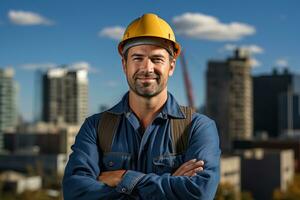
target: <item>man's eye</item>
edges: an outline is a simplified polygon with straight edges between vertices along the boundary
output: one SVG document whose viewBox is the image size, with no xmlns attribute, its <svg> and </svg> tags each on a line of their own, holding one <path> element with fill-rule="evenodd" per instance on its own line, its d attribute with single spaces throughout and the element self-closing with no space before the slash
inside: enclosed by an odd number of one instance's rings
<svg viewBox="0 0 300 200">
<path fill-rule="evenodd" d="M 134 57 L 133 60 L 136 61 L 141 61 L 143 59 L 140 57 Z"/>
<path fill-rule="evenodd" d="M 162 63 L 163 61 L 163 59 L 159 58 L 156 58 L 152 59 L 152 62 L 155 63 Z"/>
</svg>

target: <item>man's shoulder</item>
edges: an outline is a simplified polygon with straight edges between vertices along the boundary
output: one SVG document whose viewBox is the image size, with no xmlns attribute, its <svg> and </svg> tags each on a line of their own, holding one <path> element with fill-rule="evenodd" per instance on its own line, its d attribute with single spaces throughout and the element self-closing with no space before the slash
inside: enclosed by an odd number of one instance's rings
<svg viewBox="0 0 300 200">
<path fill-rule="evenodd" d="M 215 123 L 215 121 L 208 116 L 207 115 L 196 112 L 194 112 L 192 116 L 192 125 L 195 126 L 205 126 L 214 125 Z"/>
<path fill-rule="evenodd" d="M 91 115 L 87 117 L 84 123 L 85 124 L 87 123 L 93 125 L 91 126 L 97 127 L 98 122 L 99 124 L 99 120 L 100 120 L 103 113 L 104 112 L 99 112 L 101 113 L 96 113 Z"/>
<path fill-rule="evenodd" d="M 96 128 L 97 127 L 101 119 L 103 118 L 105 112 L 106 113 L 113 113 L 109 111 L 111 110 L 109 109 L 98 113 L 96 113 L 91 115 L 86 118 L 86 122 L 93 124 Z"/>
</svg>

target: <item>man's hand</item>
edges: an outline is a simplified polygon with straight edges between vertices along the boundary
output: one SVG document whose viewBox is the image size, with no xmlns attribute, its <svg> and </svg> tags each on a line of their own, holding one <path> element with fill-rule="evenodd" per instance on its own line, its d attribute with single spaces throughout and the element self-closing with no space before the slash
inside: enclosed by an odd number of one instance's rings
<svg viewBox="0 0 300 200">
<path fill-rule="evenodd" d="M 204 161 L 201 160 L 197 161 L 196 159 L 192 159 L 192 160 L 186 162 L 179 167 L 172 175 L 173 176 L 187 176 L 192 177 L 190 176 L 195 176 L 197 172 L 202 171 L 204 166 Z"/>
<path fill-rule="evenodd" d="M 122 178 L 122 177 L 126 171 L 127 170 L 116 170 L 114 171 L 108 171 L 102 172 L 98 178 L 98 180 L 102 182 L 111 187 L 115 187 L 121 182 Z"/>
</svg>

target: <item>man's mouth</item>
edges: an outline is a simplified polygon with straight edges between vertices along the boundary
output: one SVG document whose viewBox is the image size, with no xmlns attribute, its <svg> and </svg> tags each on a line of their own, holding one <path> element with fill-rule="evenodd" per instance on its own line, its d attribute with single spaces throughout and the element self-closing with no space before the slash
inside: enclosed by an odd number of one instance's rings
<svg viewBox="0 0 300 200">
<path fill-rule="evenodd" d="M 156 78 L 144 77 L 140 77 L 135 80 L 138 81 L 142 83 L 150 83 L 157 82 L 157 79 Z"/>
<path fill-rule="evenodd" d="M 149 83 L 158 82 L 160 77 L 158 77 L 160 76 L 154 73 L 139 73 L 137 74 L 136 74 L 134 78 L 136 82 L 137 81 L 144 83 Z"/>
<path fill-rule="evenodd" d="M 137 76 L 136 79 L 137 80 L 151 81 L 152 80 L 158 80 L 159 77 L 155 75 L 147 76 L 139 75 L 141 76 Z"/>
<path fill-rule="evenodd" d="M 144 80 L 156 80 L 158 78 L 148 77 L 137 77 L 137 79 Z"/>
</svg>

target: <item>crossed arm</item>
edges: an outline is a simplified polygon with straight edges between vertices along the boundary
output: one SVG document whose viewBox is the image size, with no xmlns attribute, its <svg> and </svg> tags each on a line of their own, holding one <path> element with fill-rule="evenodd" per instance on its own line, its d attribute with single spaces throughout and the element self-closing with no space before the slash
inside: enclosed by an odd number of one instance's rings
<svg viewBox="0 0 300 200">
<path fill-rule="evenodd" d="M 198 161 L 195 159 L 191 159 L 193 160 L 190 160 L 181 165 L 172 175 L 173 176 L 187 176 L 189 177 L 196 176 L 198 171 L 199 172 L 202 171 L 204 166 L 204 161 L 200 160 Z M 116 170 L 114 171 L 108 171 L 102 172 L 98 178 L 98 180 L 111 187 L 115 187 L 121 182 L 122 178 L 126 171 L 127 170 Z"/>
<path fill-rule="evenodd" d="M 133 197 L 140 199 L 202 199 L 209 200 L 213 199 L 219 180 L 219 165 L 220 153 L 217 133 L 214 122 L 203 123 L 198 126 L 194 127 L 194 132 L 190 140 L 188 149 L 185 154 L 185 159 L 187 162 L 182 165 L 172 174 L 166 174 L 158 175 L 153 173 L 147 174 L 131 170 L 126 171 L 122 170 L 102 172 L 99 167 L 100 160 L 97 143 L 97 136 L 94 126 L 98 123 L 87 119 L 76 138 L 76 142 L 72 147 L 73 151 L 67 164 L 63 181 L 63 191 L 65 200 L 72 199 L 88 199 L 92 200 L 107 199 L 129 199 Z M 196 158 L 198 161 L 192 160 Z"/>
</svg>

